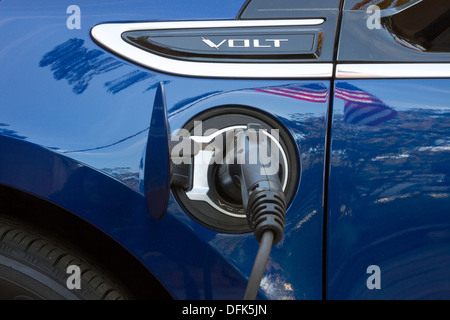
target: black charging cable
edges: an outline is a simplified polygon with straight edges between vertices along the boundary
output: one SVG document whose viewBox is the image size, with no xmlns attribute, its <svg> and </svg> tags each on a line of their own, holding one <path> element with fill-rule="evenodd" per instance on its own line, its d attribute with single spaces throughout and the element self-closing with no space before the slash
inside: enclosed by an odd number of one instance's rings
<svg viewBox="0 0 450 320">
<path fill-rule="evenodd" d="M 278 156 L 276 152 L 272 153 L 268 138 L 263 132 L 259 124 L 249 124 L 247 130 L 236 133 L 235 164 L 223 164 L 219 170 L 218 180 L 223 190 L 229 189 L 231 183 L 239 185 L 244 209 L 250 227 L 260 245 L 253 266 L 244 297 L 244 300 L 252 300 L 256 298 L 269 257 L 272 246 L 281 240 L 284 229 L 286 209 L 286 200 L 278 174 Z M 264 157 L 262 150 L 267 153 Z M 272 155 L 267 158 L 267 154 Z"/>
<path fill-rule="evenodd" d="M 261 284 L 261 283 L 266 267 L 270 254 L 273 243 L 273 239 L 274 235 L 272 231 L 267 231 L 263 233 L 260 244 L 253 266 L 248 282 L 244 296 L 244 300 L 253 300 L 255 299 Z"/>
</svg>

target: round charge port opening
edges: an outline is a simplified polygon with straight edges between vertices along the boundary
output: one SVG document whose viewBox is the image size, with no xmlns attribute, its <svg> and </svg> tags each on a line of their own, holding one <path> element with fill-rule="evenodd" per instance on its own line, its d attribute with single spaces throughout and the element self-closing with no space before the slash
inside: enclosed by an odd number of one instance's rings
<svg viewBox="0 0 450 320">
<path fill-rule="evenodd" d="M 198 153 L 193 157 L 192 182 L 189 190 L 179 187 L 173 187 L 174 195 L 186 212 L 199 222 L 214 230 L 230 233 L 242 233 L 251 231 L 246 218 L 243 207 L 239 182 L 223 163 L 229 163 L 234 160 L 233 155 L 236 150 L 235 137 L 237 132 L 248 129 L 250 124 L 260 127 L 258 139 L 267 141 L 269 145 L 275 147 L 270 149 L 279 151 L 278 162 L 273 164 L 278 166 L 278 175 L 288 204 L 293 197 L 299 182 L 300 164 L 297 154 L 297 148 L 291 136 L 281 123 L 267 114 L 255 109 L 238 106 L 228 106 L 209 110 L 193 118 L 183 127 L 190 132 L 190 139 L 194 140 L 199 147 Z"/>
</svg>

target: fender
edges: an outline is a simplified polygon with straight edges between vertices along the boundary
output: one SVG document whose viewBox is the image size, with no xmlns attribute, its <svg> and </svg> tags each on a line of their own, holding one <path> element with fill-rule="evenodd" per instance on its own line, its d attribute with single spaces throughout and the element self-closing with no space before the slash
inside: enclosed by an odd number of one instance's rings
<svg viewBox="0 0 450 320">
<path fill-rule="evenodd" d="M 144 196 L 117 180 L 93 168 L 37 145 L 15 138 L 0 135 L 0 184 L 26 192 L 57 205 L 87 221 L 114 239 L 146 266 L 175 299 L 225 298 L 224 294 L 239 287 L 244 291 L 246 283 L 241 273 L 205 242 L 196 237 L 191 228 L 178 217 L 169 214 L 159 222 L 149 214 Z M 180 215 L 180 210 L 171 198 L 169 204 L 170 212 Z M 204 292 L 198 291 L 205 286 L 208 290 Z M 100 254 L 102 248 L 97 248 Z M 179 241 L 180 237 L 185 241 Z"/>
<path fill-rule="evenodd" d="M 143 196 L 127 187 L 117 180 L 107 176 L 95 169 L 52 151 L 29 142 L 0 135 L 0 183 L 34 195 L 66 209 L 93 223 L 106 230 L 111 230 L 118 225 L 126 212 L 133 208 L 142 212 L 147 212 L 143 203 Z M 130 208 L 121 214 L 119 210 L 125 207 Z"/>
</svg>

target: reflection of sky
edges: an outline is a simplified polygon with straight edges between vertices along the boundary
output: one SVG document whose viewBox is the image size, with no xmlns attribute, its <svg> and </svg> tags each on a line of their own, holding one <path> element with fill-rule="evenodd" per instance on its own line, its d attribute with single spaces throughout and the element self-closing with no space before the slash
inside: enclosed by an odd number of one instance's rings
<svg viewBox="0 0 450 320">
<path fill-rule="evenodd" d="M 1 123 L 0 124 L 0 135 L 3 135 L 18 139 L 26 139 L 26 137 L 18 135 L 17 132 L 8 128 L 10 126 L 9 124 Z"/>
<path fill-rule="evenodd" d="M 345 121 L 345 112 L 344 101 L 337 99 L 334 106 L 333 144 L 332 161 L 336 170 L 345 170 L 349 166 L 359 175 L 347 175 L 348 183 L 352 186 L 351 177 L 355 179 L 354 185 L 358 185 L 357 179 L 362 176 L 366 186 L 359 191 L 372 198 L 366 200 L 365 204 L 373 203 L 378 204 L 425 194 L 434 197 L 447 197 L 449 193 L 448 180 L 449 171 L 448 162 L 450 147 L 449 121 L 450 117 L 450 89 L 449 80 L 395 80 L 372 81 L 359 80 L 351 82 L 361 88 L 368 88 L 378 97 L 384 97 L 384 102 L 397 111 L 396 117 L 389 121 L 377 127 L 370 128 L 350 124 Z"/>
<path fill-rule="evenodd" d="M 216 106 L 225 105 L 242 105 L 259 108 L 262 110 L 267 110 L 277 117 L 288 119 L 301 117 L 308 113 L 307 119 L 311 116 L 320 117 L 324 117 L 326 109 L 323 106 L 328 104 L 310 102 L 257 91 L 254 89 L 261 88 L 305 84 L 311 83 L 308 81 L 301 81 L 297 82 L 277 80 L 232 80 L 222 79 L 218 80 L 208 79 L 189 79 L 189 97 L 199 97 L 200 99 L 192 101 L 188 98 L 182 104 L 180 98 L 182 94 L 186 95 L 186 88 L 187 82 L 183 81 L 174 81 L 167 86 L 167 102 L 169 110 L 169 117 L 172 131 L 183 126 L 194 114 Z M 206 97 L 203 101 L 201 97 Z"/>
<path fill-rule="evenodd" d="M 3 123 L 10 125 L 2 131 L 15 132 L 15 136 L 30 137 L 33 142 L 62 152 L 86 150 L 86 152 L 71 153 L 72 157 L 95 167 L 104 167 L 129 166 L 131 170 L 137 172 L 140 157 L 145 146 L 141 140 L 147 136 L 142 131 L 148 128 L 153 100 L 152 91 L 145 91 L 153 85 L 152 73 L 138 70 L 99 50 L 92 45 L 88 46 L 80 39 L 74 38 L 50 48 L 38 57 L 31 56 L 20 63 L 21 67 L 28 72 L 25 78 L 19 71 L 6 68 L 8 78 L 0 77 L 0 84 L 5 86 L 9 83 L 20 83 L 20 86 L 14 85 L 7 95 L 0 95 L 0 105 L 14 105 L 14 108 L 5 108 L 2 114 Z M 119 94 L 126 89 L 130 96 Z M 0 63 L 0 68 L 5 69 L 5 65 Z M 11 61 L 16 58 L 11 54 Z M 26 87 L 26 95 L 22 92 Z"/>
<path fill-rule="evenodd" d="M 92 42 L 89 30 L 98 23 L 113 21 L 189 20 L 210 18 L 227 19 L 234 18 L 245 0 L 238 0 L 212 5 L 211 1 L 202 0 L 191 3 L 176 1 L 113 1 L 103 2 L 80 1 L 75 4 L 81 8 L 81 30 L 69 30 L 65 24 L 69 15 L 65 9 L 74 2 L 64 1 L 44 1 L 38 3 L 34 1 L 10 2 L 0 1 L 0 25 L 5 32 L 0 32 L 0 87 L 8 90 L 7 94 L 0 94 L 1 120 L 0 133 L 20 139 L 28 139 L 34 143 L 51 148 L 96 168 L 127 168 L 133 172 L 138 172 L 140 160 L 145 146 L 155 89 L 161 79 L 153 79 L 154 73 L 132 65 L 106 52 Z"/>
<path fill-rule="evenodd" d="M 2 97 L 4 103 L 19 106 L 16 110 L 8 109 L 4 115 L 5 124 L 11 127 L 4 131 L 19 137 L 31 137 L 32 142 L 48 147 L 94 167 L 107 171 L 116 168 L 121 168 L 121 173 L 126 168 L 137 175 L 146 140 L 154 97 L 154 93 L 158 83 L 162 80 L 166 85 L 168 107 L 171 117 L 182 120 L 172 128 L 180 127 L 194 114 L 203 111 L 204 107 L 189 109 L 192 104 L 211 97 L 211 106 L 226 104 L 245 104 L 264 109 L 277 104 L 277 115 L 290 118 L 297 102 L 294 98 L 279 104 L 279 97 L 267 96 L 260 97 L 260 93 L 252 89 L 272 85 L 286 85 L 285 81 L 205 79 L 184 79 L 160 74 L 156 80 L 155 73 L 130 65 L 99 49 L 91 43 L 79 38 L 72 38 L 53 46 L 39 56 L 22 62 L 24 70 L 31 71 L 26 78 L 21 77 L 21 73 L 12 72 L 9 80 L 23 85 L 27 90 L 27 95 L 22 94 L 21 87 L 15 86 L 9 95 Z M 317 108 L 313 102 L 305 103 L 302 113 L 317 113 L 323 117 L 325 108 Z M 180 117 L 174 117 L 177 113 L 184 110 L 189 115 Z M 220 95 L 219 101 L 213 98 Z"/>
<path fill-rule="evenodd" d="M 11 73 L 12 80 L 22 83 L 28 90 L 28 95 L 23 95 L 17 86 L 8 96 L 3 97 L 7 104 L 19 105 L 23 109 L 7 111 L 5 124 L 11 124 L 10 132 L 20 136 L 30 136 L 34 142 L 71 156 L 80 161 L 100 169 L 121 167 L 137 173 L 140 159 L 144 150 L 154 96 L 154 91 L 160 80 L 166 84 L 169 113 L 173 116 L 181 110 L 186 110 L 191 115 L 204 110 L 189 109 L 189 105 L 213 96 L 220 96 L 220 101 L 212 99 L 212 106 L 223 104 L 246 104 L 265 109 L 274 104 L 278 104 L 277 115 L 289 117 L 297 101 L 291 99 L 279 105 L 279 97 L 267 96 L 261 98 L 259 92 L 244 90 L 279 84 L 286 85 L 285 81 L 266 81 L 191 79 L 182 80 L 179 78 L 160 75 L 158 80 L 153 72 L 131 66 L 79 38 L 71 38 L 54 46 L 37 59 L 30 59 L 21 64 L 25 69 L 32 71 L 29 77 L 19 80 L 20 74 Z M 318 108 L 311 102 L 305 104 L 302 113 L 318 113 L 323 117 L 324 109 Z M 183 117 L 180 127 L 188 120 Z M 265 100 L 263 105 L 257 101 Z M 36 109 L 36 101 L 40 102 Z"/>
<path fill-rule="evenodd" d="M 429 280 L 416 278 L 425 264 L 430 267 L 427 273 L 442 277 L 441 267 L 429 262 L 443 260 L 448 253 L 430 251 L 430 238 L 427 229 L 433 229 L 438 226 L 448 228 L 448 210 L 450 195 L 450 79 L 412 79 L 408 80 L 356 80 L 349 83 L 373 94 L 397 112 L 396 117 L 378 126 L 371 127 L 349 124 L 344 121 L 344 100 L 336 99 L 334 105 L 332 152 L 329 199 L 329 241 L 332 245 L 329 250 L 330 280 L 330 292 L 339 292 L 343 277 L 352 278 L 352 267 L 359 268 L 356 257 L 381 265 L 393 262 L 398 265 L 409 264 L 408 273 L 391 275 L 391 280 L 386 272 L 386 283 L 402 278 L 409 280 L 402 283 L 407 287 L 411 284 L 419 284 L 425 288 Z M 417 258 L 412 264 L 410 256 L 419 257 L 431 257 L 422 264 Z M 404 261 L 398 252 L 408 253 Z M 443 248 L 441 244 L 436 243 L 436 248 Z"/>
<path fill-rule="evenodd" d="M 336 99 L 334 105 L 333 146 L 332 154 L 333 170 L 336 172 L 350 168 L 352 174 L 343 173 L 346 177 L 348 186 L 354 185 L 357 190 L 355 197 L 371 197 L 364 201 L 364 205 L 393 203 L 402 199 L 417 198 L 421 194 L 436 198 L 448 197 L 449 191 L 447 180 L 449 174 L 448 159 L 450 144 L 449 120 L 450 114 L 450 91 L 449 80 L 396 80 L 370 81 L 361 80 L 352 82 L 362 88 L 371 88 L 371 92 L 384 99 L 397 113 L 395 118 L 376 127 L 370 128 L 345 123 L 345 108 L 343 99 Z M 363 188 L 357 178 L 365 182 Z M 353 172 L 360 172 L 354 176 Z"/>
<path fill-rule="evenodd" d="M 0 75 L 0 84 L 2 88 L 10 88 L 7 94 L 0 95 L 0 105 L 14 105 L 15 112 L 3 112 L 1 121 L 10 126 L 6 132 L 16 132 L 18 137 L 33 137 L 34 142 L 49 147 L 70 150 L 87 149 L 95 147 L 88 138 L 95 135 L 99 145 L 108 145 L 131 135 L 147 127 L 154 90 L 159 81 L 149 79 L 155 74 L 132 66 L 103 51 L 91 41 L 89 32 L 92 26 L 101 22 L 114 21 L 175 20 L 216 18 L 223 19 L 233 19 L 245 1 L 237 0 L 215 5 L 210 1 L 202 0 L 189 3 L 178 1 L 110 1 L 106 3 L 85 1 L 75 3 L 81 8 L 81 30 L 69 30 L 66 26 L 67 15 L 66 8 L 73 3 L 69 1 L 44 1 L 38 4 L 34 1 L 10 2 L 0 1 L 0 26 L 9 32 L 0 32 Z M 105 90 L 109 93 L 117 94 L 126 89 L 130 95 L 128 98 L 102 95 Z M 122 126 L 133 130 L 121 130 L 115 125 L 120 118 Z M 62 48 L 63 55 L 54 54 Z M 43 69 L 36 69 L 40 62 Z M 144 83 L 136 89 L 136 83 Z M 148 92 L 147 96 L 142 97 L 143 92 Z M 73 93 L 78 93 L 80 97 L 74 97 Z M 112 110 L 112 106 L 122 106 Z M 126 113 L 127 110 L 137 111 Z M 116 131 L 111 133 L 113 126 Z"/>
<path fill-rule="evenodd" d="M 209 79 L 188 79 L 154 73 L 126 62 L 100 50 L 90 39 L 88 26 L 104 21 L 140 19 L 172 19 L 233 18 L 244 1 L 220 1 L 202 0 L 193 2 L 167 1 L 133 1 L 140 9 L 131 11 L 130 2 L 111 1 L 106 4 L 97 2 L 75 3 L 82 8 L 82 30 L 67 30 L 65 8 L 73 2 L 54 2 L 44 1 L 37 4 L 33 1 L 15 2 L 0 2 L 0 11 L 6 7 L 17 7 L 12 20 L 0 18 L 0 24 L 10 26 L 11 33 L 0 33 L 0 39 L 4 46 L 0 48 L 0 96 L 1 128 L 35 143 L 63 152 L 72 151 L 66 155 L 115 176 L 137 172 L 146 141 L 146 129 L 149 125 L 156 86 L 161 80 L 166 83 L 167 101 L 173 127 L 182 126 L 190 117 L 207 108 L 226 103 L 242 103 L 262 108 L 284 120 L 300 118 L 304 113 L 324 118 L 327 104 L 304 103 L 291 99 L 265 95 L 253 91 L 254 88 L 289 84 L 293 81 Z M 75 63 L 67 73 L 55 73 L 58 69 L 58 58 L 47 60 L 40 68 L 39 64 L 47 54 L 65 44 L 71 49 L 69 39 L 74 39 L 71 45 L 78 45 L 78 53 L 95 55 L 88 59 L 72 55 L 73 61 L 78 61 L 83 68 L 78 69 Z M 315 200 L 306 204 L 315 208 L 320 205 L 321 162 L 317 165 L 319 174 L 318 187 L 310 193 Z M 294 248 L 299 261 L 304 257 L 310 259 L 310 255 L 304 253 L 303 242 L 299 242 L 299 247 Z M 299 288 L 306 282 L 293 280 L 292 288 Z M 320 270 L 308 270 L 306 274 L 320 274 Z M 287 286 L 291 282 L 282 284 L 290 295 L 294 295 Z M 284 251 L 279 249 L 277 260 L 284 256 Z M 206 104 L 194 104 L 203 97 Z M 245 264 L 239 262 L 238 268 Z M 116 3 L 122 10 L 115 8 Z M 63 63 L 61 71 L 67 65 Z M 198 234 L 202 237 L 203 229 Z"/>
</svg>

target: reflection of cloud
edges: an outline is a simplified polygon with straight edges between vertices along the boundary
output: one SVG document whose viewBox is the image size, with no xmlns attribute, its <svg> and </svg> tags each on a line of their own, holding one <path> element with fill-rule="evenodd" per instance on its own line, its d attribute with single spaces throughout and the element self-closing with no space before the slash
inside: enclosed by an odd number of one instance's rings
<svg viewBox="0 0 450 320">
<path fill-rule="evenodd" d="M 370 161 L 384 161 L 388 159 L 398 160 L 399 159 L 405 159 L 409 157 L 410 157 L 410 155 L 406 153 L 400 153 L 402 154 L 388 155 L 377 156 L 374 158 L 370 159 Z"/>
<path fill-rule="evenodd" d="M 309 213 L 301 220 L 297 223 L 293 229 L 293 230 L 300 229 L 303 225 L 304 224 L 310 220 L 317 212 L 317 210 L 313 210 L 313 211 Z"/>
<path fill-rule="evenodd" d="M 294 293 L 294 289 L 290 283 L 287 283 L 285 277 L 278 273 L 272 274 L 265 275 L 261 281 L 261 288 L 269 299 L 288 300 L 294 300 L 295 298 Z"/>
<path fill-rule="evenodd" d="M 418 151 L 426 151 L 435 152 L 450 151 L 450 146 L 423 146 L 425 147 L 420 147 L 419 146 Z"/>
<path fill-rule="evenodd" d="M 418 215 L 434 206 L 438 207 L 436 200 L 446 200 L 450 190 L 448 179 L 450 175 L 449 163 L 450 147 L 450 113 L 442 112 L 441 108 L 433 109 L 421 109 L 417 108 L 399 112 L 389 125 L 379 127 L 363 126 L 365 127 L 349 126 L 342 115 L 335 115 L 333 122 L 333 140 L 332 163 L 335 177 L 345 177 L 342 181 L 332 180 L 335 190 L 344 189 L 346 194 L 336 192 L 333 196 L 337 195 L 341 198 L 336 201 L 336 207 L 332 210 L 338 214 L 340 205 L 347 203 L 357 204 L 360 212 L 374 211 L 373 206 L 390 205 L 383 208 L 383 213 L 394 212 L 398 210 L 398 206 L 409 201 L 414 204 L 413 212 Z M 360 203 L 353 199 L 361 199 Z"/>
<path fill-rule="evenodd" d="M 3 127 L 8 127 L 9 125 L 10 124 L 0 123 L 0 135 L 6 136 L 18 139 L 26 139 L 26 137 L 24 136 L 19 135 L 16 131 L 10 129 L 2 128 Z"/>
</svg>

